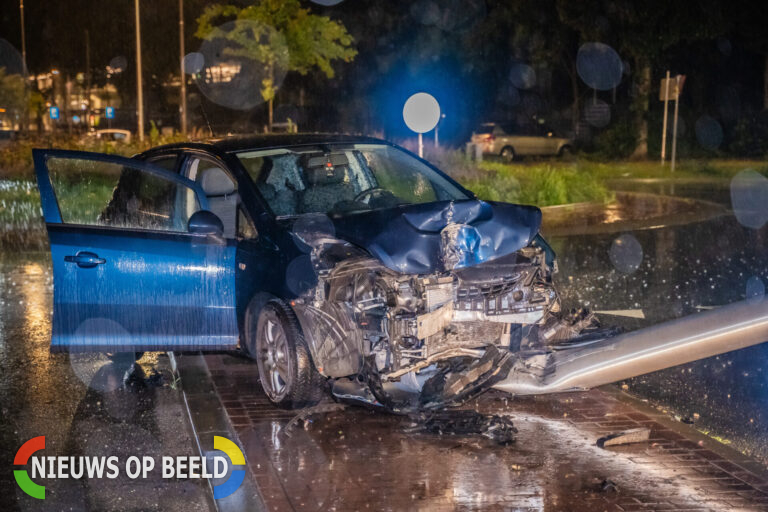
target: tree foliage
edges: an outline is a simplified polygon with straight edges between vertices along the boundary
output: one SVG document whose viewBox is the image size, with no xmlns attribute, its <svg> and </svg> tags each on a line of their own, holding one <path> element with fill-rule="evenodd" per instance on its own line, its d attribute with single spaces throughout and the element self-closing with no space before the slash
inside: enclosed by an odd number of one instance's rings
<svg viewBox="0 0 768 512">
<path fill-rule="evenodd" d="M 27 96 L 27 91 L 25 81 L 21 75 L 15 74 L 7 74 L 5 67 L 0 67 L 0 107 L 5 109 L 9 112 L 13 112 L 19 115 L 26 108 Z"/>
<path fill-rule="evenodd" d="M 280 68 L 305 74 L 317 68 L 328 78 L 334 77 L 333 62 L 338 61 L 351 62 L 357 54 L 352 38 L 343 24 L 328 17 L 312 14 L 309 9 L 303 8 L 298 0 L 262 0 L 254 4 L 243 8 L 233 5 L 216 4 L 207 7 L 198 19 L 196 37 L 208 40 L 223 38 L 235 44 L 225 49 L 226 55 L 251 59 L 264 66 L 268 73 L 261 85 L 261 93 L 265 101 L 271 102 L 275 96 L 274 70 Z M 232 28 L 222 28 L 227 21 L 235 21 Z"/>
</svg>

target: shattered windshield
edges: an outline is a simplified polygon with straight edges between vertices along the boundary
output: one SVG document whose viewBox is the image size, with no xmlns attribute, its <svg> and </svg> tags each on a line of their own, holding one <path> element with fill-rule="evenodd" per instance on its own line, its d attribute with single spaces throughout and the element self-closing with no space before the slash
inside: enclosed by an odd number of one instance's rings
<svg viewBox="0 0 768 512">
<path fill-rule="evenodd" d="M 237 156 L 276 216 L 293 216 L 311 213 L 333 214 L 395 207 L 401 205 L 425 203 L 439 201 L 469 199 L 468 195 L 456 185 L 428 166 L 404 152 L 386 144 L 349 144 L 318 147 L 314 146 L 241 152 Z"/>
</svg>

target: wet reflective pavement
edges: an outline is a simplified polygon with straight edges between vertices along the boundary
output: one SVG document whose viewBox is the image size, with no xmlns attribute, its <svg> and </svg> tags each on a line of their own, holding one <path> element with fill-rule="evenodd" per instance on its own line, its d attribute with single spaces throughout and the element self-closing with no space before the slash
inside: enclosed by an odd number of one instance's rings
<svg viewBox="0 0 768 512">
<path fill-rule="evenodd" d="M 764 407 L 768 393 L 764 364 L 768 347 L 759 346 L 627 381 L 627 390 L 649 399 L 660 409 L 642 410 L 642 404 L 626 403 L 609 390 L 511 401 L 497 392 L 484 395 L 475 406 L 478 410 L 512 415 L 519 432 L 517 443 L 504 447 L 489 440 L 408 433 L 409 420 L 354 408 L 310 417 L 311 421 L 288 437 L 279 429 L 295 415 L 269 406 L 258 388 L 255 365 L 237 357 L 207 356 L 217 389 L 247 451 L 249 463 L 268 506 L 279 509 L 510 509 L 630 510 L 636 508 L 768 509 L 764 495 L 766 479 L 754 462 L 695 432 L 703 430 L 764 461 L 768 460 L 768 415 Z M 127 453 L 126 449 L 142 453 L 193 454 L 195 444 L 187 430 L 186 416 L 164 357 L 147 355 L 134 373 L 108 362 L 103 356 L 51 355 L 48 351 L 51 303 L 49 259 L 42 254 L 6 255 L 0 262 L 0 451 L 8 461 L 23 442 L 36 435 L 47 435 L 46 455 Z M 557 278 L 566 307 L 584 304 L 595 310 L 642 310 L 644 319 L 600 315 L 606 323 L 617 323 L 630 330 L 742 299 L 768 276 L 768 231 L 743 228 L 728 214 L 685 225 L 654 223 L 653 229 L 549 237 L 558 254 L 561 271 Z M 53 500 L 34 503 L 14 485 L 11 464 L 0 465 L 0 509 L 60 508 L 61 502 L 93 509 L 119 508 L 205 510 L 207 490 L 191 482 L 116 482 L 111 487 L 47 481 Z M 653 426 L 650 443 L 604 450 L 595 447 L 597 437 L 640 424 Z M 673 420 L 675 415 L 694 426 Z"/>
<path fill-rule="evenodd" d="M 560 269 L 557 279 L 565 308 L 584 305 L 596 311 L 642 311 L 643 320 L 605 314 L 599 315 L 604 324 L 618 325 L 631 330 L 699 312 L 705 309 L 746 299 L 748 288 L 758 291 L 757 300 L 763 300 L 762 291 L 768 275 L 768 228 L 754 230 L 740 226 L 733 216 L 728 215 L 703 222 L 622 233 L 581 236 L 553 237 L 550 241 L 557 252 Z M 626 383 L 630 390 L 688 421 L 694 421 L 695 426 L 766 462 L 768 458 L 768 375 L 765 364 L 768 359 L 768 343 L 632 379 Z M 617 239 L 632 249 L 615 251 Z"/>
<path fill-rule="evenodd" d="M 254 365 L 230 356 L 208 355 L 206 360 L 217 391 L 245 449 L 247 460 L 268 510 L 734 510 L 764 510 L 768 508 L 768 475 L 762 466 L 654 410 L 610 391 L 601 390 L 512 400 L 501 392 L 489 392 L 464 407 L 481 412 L 512 416 L 518 432 L 516 442 L 504 446 L 482 437 L 411 433 L 412 420 L 356 407 L 312 415 L 293 428 L 284 429 L 296 413 L 273 408 L 262 394 Z M 607 434 L 636 427 L 648 427 L 652 431 L 648 442 L 605 449 L 596 447 L 596 440 Z"/>
<path fill-rule="evenodd" d="M 196 455 L 192 433 L 188 425 L 180 391 L 175 387 L 166 355 L 148 354 L 136 366 L 126 362 L 113 363 L 101 354 L 77 355 L 49 354 L 52 295 L 49 257 L 36 253 L 0 259 L 0 462 L 0 510 L 163 510 L 210 511 L 209 488 L 204 480 L 162 480 L 159 472 L 146 479 L 128 480 L 122 472 L 119 478 L 94 480 L 54 479 L 36 480 L 46 486 L 46 500 L 37 500 L 23 493 L 14 482 L 12 461 L 18 448 L 32 437 L 44 435 L 46 439 L 45 456 L 118 456 L 122 461 L 133 455 Z"/>
</svg>

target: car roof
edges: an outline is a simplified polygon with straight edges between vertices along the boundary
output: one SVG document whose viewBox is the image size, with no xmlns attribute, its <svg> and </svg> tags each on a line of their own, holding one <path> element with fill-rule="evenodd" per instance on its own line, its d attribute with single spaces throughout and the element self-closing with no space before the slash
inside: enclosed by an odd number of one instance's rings
<svg viewBox="0 0 768 512">
<path fill-rule="evenodd" d="M 389 142 L 376 138 L 358 135 L 315 133 L 301 133 L 297 134 L 275 134 L 241 135 L 228 136 L 223 138 L 215 138 L 198 142 L 185 142 L 169 144 L 152 148 L 147 153 L 164 150 L 196 148 L 228 153 L 247 150 L 276 148 L 293 146 L 341 143 L 367 143 L 390 144 Z"/>
</svg>

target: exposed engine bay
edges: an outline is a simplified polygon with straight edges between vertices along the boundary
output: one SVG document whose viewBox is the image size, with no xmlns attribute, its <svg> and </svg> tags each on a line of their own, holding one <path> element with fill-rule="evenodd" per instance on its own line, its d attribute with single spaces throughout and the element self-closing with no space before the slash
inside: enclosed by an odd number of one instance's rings
<svg viewBox="0 0 768 512">
<path fill-rule="evenodd" d="M 443 255 L 444 271 L 423 275 L 400 274 L 351 245 L 334 238 L 317 237 L 311 241 L 313 266 L 317 275 L 317 285 L 292 303 L 311 349 L 317 370 L 332 380 L 332 392 L 339 399 L 361 401 L 397 412 L 439 408 L 460 403 L 477 395 L 507 376 L 513 365 L 520 364 L 520 355 L 525 352 L 526 360 L 546 357 L 549 345 L 563 342 L 597 326 L 594 316 L 583 311 L 575 315 L 562 315 L 559 298 L 551 280 L 556 268 L 552 251 L 540 236 L 516 252 L 472 266 L 461 266 L 461 253 L 455 251 L 456 243 L 445 240 Z M 443 231 L 443 238 L 450 236 L 450 226 Z"/>
</svg>

